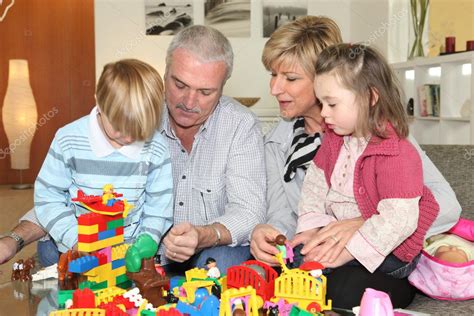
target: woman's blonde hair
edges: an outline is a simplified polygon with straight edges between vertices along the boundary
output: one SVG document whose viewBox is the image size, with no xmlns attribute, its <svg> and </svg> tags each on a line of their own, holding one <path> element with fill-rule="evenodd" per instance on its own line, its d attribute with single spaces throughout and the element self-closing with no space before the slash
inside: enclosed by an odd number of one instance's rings
<svg viewBox="0 0 474 316">
<path fill-rule="evenodd" d="M 387 123 L 391 123 L 395 131 L 400 138 L 406 138 L 409 132 L 407 116 L 401 100 L 401 92 L 397 78 L 385 59 L 377 50 L 363 44 L 338 44 L 327 48 L 319 55 L 315 70 L 316 76 L 327 73 L 333 73 L 342 85 L 355 94 L 360 107 L 356 129 L 362 135 L 372 134 L 385 139 L 388 135 L 386 129 Z"/>
<path fill-rule="evenodd" d="M 114 129 L 123 135 L 132 137 L 135 140 L 142 141 L 149 140 L 160 125 L 163 108 L 164 94 L 163 82 L 159 73 L 150 65 L 141 61 L 134 59 L 125 59 L 105 65 L 101 75 L 97 86 L 96 95 L 97 101 L 101 114 L 105 115 L 108 120 Z"/>
<path fill-rule="evenodd" d="M 335 22 L 329 18 L 321 16 L 304 16 L 290 23 L 284 25 L 280 27 L 274 32 L 266 43 L 262 55 L 262 61 L 266 69 L 269 70 L 276 64 L 287 63 L 291 64 L 298 63 L 311 78 L 314 78 L 314 66 L 320 52 L 328 46 L 342 42 L 341 31 Z"/>
</svg>

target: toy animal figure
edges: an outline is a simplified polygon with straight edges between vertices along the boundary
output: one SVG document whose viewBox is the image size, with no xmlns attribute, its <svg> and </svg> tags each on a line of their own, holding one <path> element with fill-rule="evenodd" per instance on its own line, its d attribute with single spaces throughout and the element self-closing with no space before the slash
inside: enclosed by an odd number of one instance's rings
<svg viewBox="0 0 474 316">
<path fill-rule="evenodd" d="M 78 288 L 78 276 L 73 273 L 68 271 L 69 266 L 69 262 L 70 262 L 80 257 L 79 252 L 74 250 L 69 250 L 65 253 L 61 254 L 58 263 L 58 270 L 59 290 L 70 290 Z"/>
<path fill-rule="evenodd" d="M 31 280 L 31 271 L 34 267 L 35 266 L 35 262 L 34 258 L 29 258 L 24 262 L 22 271 L 21 269 L 20 272 L 20 280 L 22 281 L 26 281 Z"/>
<path fill-rule="evenodd" d="M 141 267 L 139 272 L 131 272 L 127 271 L 126 274 L 129 279 L 135 282 L 136 285 L 139 289 L 142 296 L 148 300 L 154 307 L 158 307 L 167 304 L 167 300 L 162 295 L 164 288 L 169 282 L 169 278 L 161 276 L 156 270 L 154 261 L 153 257 L 146 259 L 142 259 Z"/>
<path fill-rule="evenodd" d="M 137 239 L 128 249 L 125 256 L 126 274 L 129 279 L 135 282 L 135 283 L 143 297 L 147 299 L 154 307 L 158 307 L 167 303 L 166 299 L 162 295 L 164 287 L 169 283 L 169 278 L 163 276 L 158 273 L 155 267 L 154 256 L 158 249 L 158 244 L 147 234 L 141 234 Z"/>
<path fill-rule="evenodd" d="M 20 273 L 23 269 L 24 265 L 23 259 L 20 259 L 14 263 L 12 267 L 12 274 L 11 279 L 12 281 L 21 279 L 20 278 Z"/>
</svg>

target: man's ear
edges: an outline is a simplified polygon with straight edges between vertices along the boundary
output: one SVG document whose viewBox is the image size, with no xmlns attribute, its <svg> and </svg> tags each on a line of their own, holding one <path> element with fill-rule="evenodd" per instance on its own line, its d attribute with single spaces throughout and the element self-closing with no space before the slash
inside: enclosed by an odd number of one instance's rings
<svg viewBox="0 0 474 316">
<path fill-rule="evenodd" d="M 379 97 L 379 93 L 377 89 L 375 87 L 371 87 L 373 88 L 370 88 L 370 106 L 374 106 L 378 101 Z"/>
</svg>

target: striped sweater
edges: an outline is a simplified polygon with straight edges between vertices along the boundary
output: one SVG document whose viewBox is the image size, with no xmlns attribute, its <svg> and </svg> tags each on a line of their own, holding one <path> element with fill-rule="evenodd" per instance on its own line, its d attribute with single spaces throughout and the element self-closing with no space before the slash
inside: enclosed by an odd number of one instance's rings
<svg viewBox="0 0 474 316">
<path fill-rule="evenodd" d="M 107 155 L 99 157 L 94 151 L 91 145 L 91 137 L 105 137 L 90 127 L 91 122 L 96 122 L 94 115 L 88 115 L 73 122 L 58 130 L 52 143 L 35 183 L 34 198 L 35 210 L 38 220 L 54 239 L 58 246 L 59 251 L 63 252 L 73 247 L 77 242 L 78 230 L 77 217 L 88 211 L 79 205 L 71 202 L 71 198 L 76 197 L 78 190 L 83 190 L 86 194 L 101 195 L 103 186 L 108 183 L 113 184 L 116 192 L 120 193 L 134 206 L 125 220 L 124 236 L 126 242 L 131 242 L 139 234 L 145 232 L 150 234 L 157 242 L 171 225 L 173 216 L 173 182 L 171 165 L 168 147 L 162 135 L 157 132 L 150 141 L 146 142 L 136 156 L 132 158 L 116 150 Z"/>
</svg>

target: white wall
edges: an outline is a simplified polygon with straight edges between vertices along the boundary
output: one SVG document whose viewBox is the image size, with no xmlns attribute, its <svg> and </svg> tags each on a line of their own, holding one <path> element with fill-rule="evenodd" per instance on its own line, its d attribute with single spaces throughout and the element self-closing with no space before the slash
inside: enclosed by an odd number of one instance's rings
<svg viewBox="0 0 474 316">
<path fill-rule="evenodd" d="M 164 75 L 166 50 L 171 40 L 171 36 L 145 36 L 144 0 L 95 0 L 96 70 L 96 79 L 100 76 L 104 64 L 122 58 L 137 58 L 145 61 L 156 67 L 160 73 Z M 224 94 L 235 97 L 260 97 L 261 99 L 252 109 L 260 116 L 278 116 L 277 104 L 269 92 L 269 82 L 270 76 L 261 63 L 261 52 L 267 39 L 262 38 L 261 21 L 261 0 L 252 0 L 252 26 L 250 38 L 230 38 L 235 56 L 233 75 L 226 85 Z M 389 18 L 389 0 L 308 0 L 308 15 L 325 15 L 335 20 L 340 27 L 343 35 L 343 40 L 353 42 L 370 40 L 372 35 Z M 383 53 L 387 53 L 388 39 L 388 32 L 381 32 L 371 43 L 380 48 Z M 194 6 L 194 24 L 200 24 L 204 22 L 197 17 L 202 16 L 203 8 L 202 4 L 204 0 L 190 0 Z"/>
</svg>

